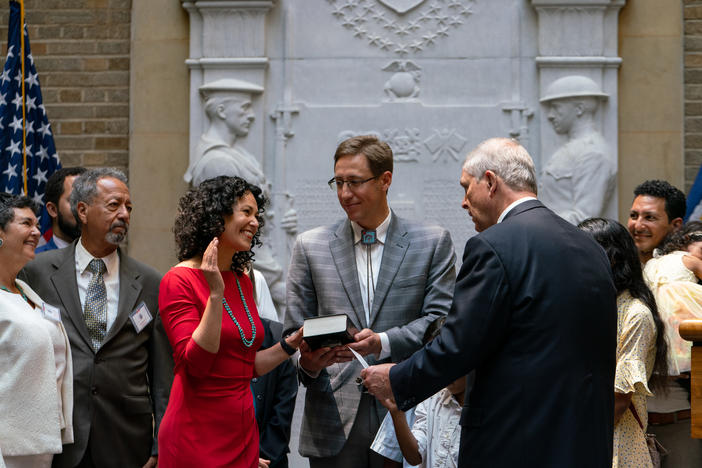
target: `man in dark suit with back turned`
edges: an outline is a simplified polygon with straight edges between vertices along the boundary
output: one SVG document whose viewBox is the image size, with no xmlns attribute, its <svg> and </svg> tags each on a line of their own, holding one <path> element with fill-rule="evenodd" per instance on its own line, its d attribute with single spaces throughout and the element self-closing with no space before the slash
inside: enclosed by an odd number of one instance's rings
<svg viewBox="0 0 702 468">
<path fill-rule="evenodd" d="M 63 453 L 54 457 L 53 466 L 62 468 L 85 467 L 94 468 L 155 467 L 157 459 L 157 429 L 166 407 L 172 376 L 172 355 L 158 313 L 158 294 L 160 275 L 153 269 L 127 256 L 118 246 L 126 238 L 132 205 L 125 177 L 121 172 L 109 169 L 95 169 L 83 173 L 75 180 L 70 198 L 71 208 L 81 227 L 81 236 L 68 247 L 43 253 L 25 267 L 22 278 L 48 303 L 58 307 L 71 344 L 74 377 L 74 444 L 63 445 Z"/>
<path fill-rule="evenodd" d="M 462 375 L 476 369 L 474 385 L 461 417 L 460 467 L 560 467 L 579 468 L 610 467 L 612 460 L 613 409 L 616 333 L 616 294 L 607 257 L 595 241 L 537 201 L 533 162 L 524 148 L 512 139 L 495 138 L 483 142 L 467 156 L 460 181 L 466 192 L 461 206 L 468 211 L 479 234 L 468 241 L 455 289 L 453 305 L 440 336 L 402 363 L 374 366 L 363 371 L 364 383 L 377 398 L 393 398 L 401 409 L 408 409 Z"/>
</svg>

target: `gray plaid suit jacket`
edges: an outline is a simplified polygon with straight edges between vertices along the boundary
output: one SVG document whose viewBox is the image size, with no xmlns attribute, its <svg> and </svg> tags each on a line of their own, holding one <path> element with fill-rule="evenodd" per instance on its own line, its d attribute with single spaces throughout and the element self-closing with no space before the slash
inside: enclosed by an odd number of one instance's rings
<svg viewBox="0 0 702 468">
<path fill-rule="evenodd" d="M 455 255 L 450 235 L 445 229 L 399 218 L 393 213 L 387 234 L 369 323 L 366 323 L 355 259 L 352 228 L 349 220 L 345 219 L 333 225 L 313 229 L 298 236 L 293 252 L 287 282 L 286 332 L 299 328 L 306 317 L 345 313 L 359 330 L 365 328 L 387 333 L 390 344 L 392 362 L 400 361 L 421 347 L 423 335 L 428 324 L 450 310 L 455 277 Z M 300 454 L 307 457 L 325 457 L 337 455 L 343 447 L 354 422 L 362 393 L 355 381 L 361 370 L 360 364 L 354 360 L 350 362 L 330 365 L 315 379 L 300 371 L 300 379 L 307 388 L 300 440 Z M 385 410 L 377 403 L 376 408 L 381 420 Z M 371 354 L 367 359 L 371 365 L 377 362 Z"/>
</svg>

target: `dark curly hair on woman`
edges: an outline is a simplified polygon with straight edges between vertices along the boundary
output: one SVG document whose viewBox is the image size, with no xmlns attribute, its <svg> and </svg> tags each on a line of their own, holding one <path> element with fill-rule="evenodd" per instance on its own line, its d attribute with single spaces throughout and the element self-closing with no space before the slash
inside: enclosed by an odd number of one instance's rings
<svg viewBox="0 0 702 468">
<path fill-rule="evenodd" d="M 256 217 L 259 223 L 259 227 L 252 240 L 252 246 L 261 246 L 260 235 L 264 222 L 262 215 L 265 210 L 267 201 L 260 188 L 239 177 L 221 176 L 203 181 L 199 186 L 190 190 L 180 199 L 174 227 L 175 240 L 177 248 L 177 256 L 180 261 L 202 255 L 213 238 L 219 236 L 224 232 L 225 224 L 225 217 L 233 214 L 233 207 L 245 194 L 250 193 L 254 196 L 258 209 Z M 250 250 L 235 253 L 232 258 L 231 271 L 238 273 L 243 273 L 246 267 L 253 261 L 254 253 Z"/>
<path fill-rule="evenodd" d="M 690 221 L 681 228 L 668 235 L 664 240 L 663 245 L 661 246 L 659 255 L 665 255 L 677 251 L 685 251 L 689 245 L 695 242 L 702 241 L 702 222 L 698 221 Z"/>
<path fill-rule="evenodd" d="M 637 249 L 631 236 L 626 228 L 616 221 L 602 218 L 589 218 L 579 223 L 578 228 L 592 235 L 598 244 L 604 248 L 610 263 L 617 294 L 628 291 L 632 297 L 640 300 L 651 311 L 656 331 L 656 353 L 653 372 L 650 381 L 652 388 L 662 393 L 666 392 L 665 384 L 668 374 L 668 345 L 664 329 L 665 325 L 661 320 L 653 294 L 644 281 Z"/>
</svg>

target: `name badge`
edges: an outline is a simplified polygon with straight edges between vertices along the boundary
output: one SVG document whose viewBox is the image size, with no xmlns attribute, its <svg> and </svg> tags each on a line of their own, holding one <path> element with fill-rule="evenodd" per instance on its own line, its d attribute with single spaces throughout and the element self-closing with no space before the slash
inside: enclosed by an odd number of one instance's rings
<svg viewBox="0 0 702 468">
<path fill-rule="evenodd" d="M 140 333 L 153 319 L 153 318 L 146 304 L 142 301 L 137 307 L 130 315 L 130 319 L 137 333 Z"/>
<path fill-rule="evenodd" d="M 56 307 L 44 302 L 42 304 L 42 313 L 44 318 L 51 321 L 57 322 L 61 322 L 61 317 L 60 310 Z"/>
</svg>

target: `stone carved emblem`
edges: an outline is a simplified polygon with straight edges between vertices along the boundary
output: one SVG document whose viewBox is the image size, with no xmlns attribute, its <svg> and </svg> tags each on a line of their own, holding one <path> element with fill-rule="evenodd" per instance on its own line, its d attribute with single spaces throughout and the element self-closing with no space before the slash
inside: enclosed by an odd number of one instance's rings
<svg viewBox="0 0 702 468">
<path fill-rule="evenodd" d="M 448 37 L 452 30 L 462 25 L 471 12 L 475 0 L 327 0 L 332 8 L 332 15 L 340 22 L 343 27 L 351 31 L 355 37 L 365 41 L 372 47 L 404 57 L 412 53 L 416 53 L 436 44 L 440 39 Z"/>
<path fill-rule="evenodd" d="M 397 60 L 385 66 L 382 71 L 394 72 L 390 79 L 385 83 L 384 90 L 387 96 L 393 101 L 411 100 L 416 98 L 420 93 L 419 82 L 421 75 L 421 67 L 411 61 Z"/>
<path fill-rule="evenodd" d="M 468 141 L 454 129 L 435 129 L 430 136 L 422 140 L 421 130 L 417 128 L 392 128 L 381 131 L 372 130 L 359 132 L 351 130 L 347 130 L 340 133 L 337 138 L 337 144 L 349 138 L 360 135 L 372 135 L 387 142 L 393 151 L 394 161 L 399 162 L 418 162 L 423 155 L 428 150 L 433 162 L 451 159 L 458 162 L 461 157 L 461 152 Z"/>
<path fill-rule="evenodd" d="M 466 138 L 457 133 L 455 129 L 445 129 L 435 129 L 433 135 L 424 140 L 424 144 L 432 154 L 432 161 L 435 162 L 441 159 L 448 160 L 449 157 L 458 162 L 460 158 L 460 153 L 466 143 Z"/>
<path fill-rule="evenodd" d="M 416 128 L 408 128 L 404 129 L 386 129 L 383 133 L 384 140 L 389 144 L 393 151 L 394 160 L 400 162 L 405 162 L 418 161 L 421 152 L 420 137 L 420 130 Z"/>
<path fill-rule="evenodd" d="M 379 2 L 395 11 L 399 14 L 403 14 L 414 8 L 420 4 L 425 2 L 425 0 L 379 0 Z"/>
</svg>

